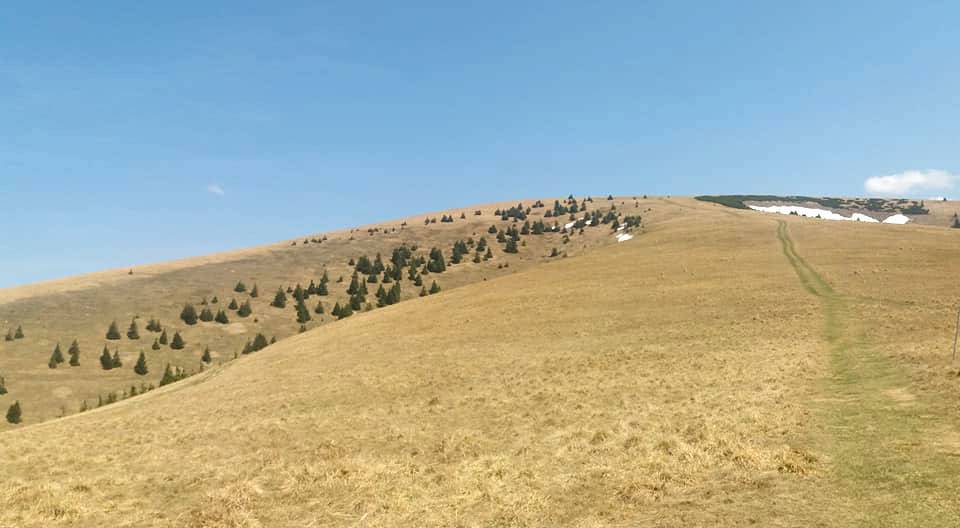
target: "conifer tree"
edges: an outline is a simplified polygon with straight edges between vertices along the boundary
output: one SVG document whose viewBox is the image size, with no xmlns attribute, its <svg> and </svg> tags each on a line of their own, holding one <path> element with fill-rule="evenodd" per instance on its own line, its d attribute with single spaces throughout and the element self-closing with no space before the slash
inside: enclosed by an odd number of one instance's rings
<svg viewBox="0 0 960 528">
<path fill-rule="evenodd" d="M 209 308 L 205 307 L 200 311 L 199 320 L 205 322 L 211 322 L 214 318 L 214 314 Z"/>
<path fill-rule="evenodd" d="M 328 294 L 327 281 L 322 280 L 316 288 L 316 294 L 322 296 L 327 296 Z M 324 276 L 326 277 L 326 271 Z"/>
<path fill-rule="evenodd" d="M 21 325 L 18 325 L 18 326 L 14 334 L 14 339 L 23 339 L 25 336 Z"/>
<path fill-rule="evenodd" d="M 79 359 L 80 349 L 77 340 L 74 340 L 70 347 L 68 352 L 70 356 L 69 363 L 71 367 L 79 366 Z"/>
<path fill-rule="evenodd" d="M 318 301 L 318 302 L 314 310 L 315 314 L 322 314 L 324 313 L 324 309 L 322 301 Z"/>
<path fill-rule="evenodd" d="M 211 304 L 218 304 L 219 301 L 217 296 L 213 296 L 211 300 Z"/>
<path fill-rule="evenodd" d="M 9 423 L 14 424 L 19 424 L 22 419 L 22 412 L 21 407 L 19 401 L 15 401 L 8 409 L 6 415 L 6 419 Z"/>
<path fill-rule="evenodd" d="M 127 337 L 132 340 L 138 340 L 140 337 L 137 324 L 135 319 L 133 319 L 128 329 Z"/>
<path fill-rule="evenodd" d="M 497 229 L 496 225 L 491 225 L 489 229 L 488 227 L 488 233 L 492 234 L 496 234 L 498 231 L 498 227 Z"/>
<path fill-rule="evenodd" d="M 163 345 L 167 345 L 168 343 L 168 338 L 166 330 L 164 329 L 161 334 L 159 338 L 159 344 Z"/>
<path fill-rule="evenodd" d="M 133 369 L 135 373 L 141 376 L 148 374 L 148 369 L 146 360 L 145 355 L 142 350 L 139 355 L 138 359 Z"/>
<path fill-rule="evenodd" d="M 177 381 L 177 379 L 169 363 L 166 366 L 166 367 L 162 377 L 159 383 L 159 386 L 163 386 Z"/>
<path fill-rule="evenodd" d="M 340 302 L 336 302 L 331 312 L 331 315 L 335 317 L 340 318 L 340 314 L 342 309 L 339 303 Z"/>
<path fill-rule="evenodd" d="M 278 308 L 285 308 L 286 304 L 286 295 L 281 287 L 276 293 L 275 297 L 271 305 Z"/>
<path fill-rule="evenodd" d="M 350 316 L 354 313 L 350 305 L 346 303 L 341 309 L 339 314 L 338 319 L 342 319 Z"/>
<path fill-rule="evenodd" d="M 306 325 L 302 324 L 301 324 L 299 328 L 298 333 L 302 333 L 306 332 L 307 328 Z"/>
<path fill-rule="evenodd" d="M 515 240 L 511 239 L 507 241 L 503 251 L 506 253 L 517 253 L 518 251 L 517 245 Z"/>
<path fill-rule="evenodd" d="M 426 287 L 422 287 L 420 292 L 419 295 L 421 297 L 427 296 L 428 294 Z"/>
<path fill-rule="evenodd" d="M 121 335 L 117 326 L 116 321 L 112 321 L 110 325 L 107 332 L 105 337 L 109 340 L 117 340 L 121 339 Z"/>
<path fill-rule="evenodd" d="M 7 333 L 5 337 L 5 341 L 13 341 L 14 339 L 13 331 L 11 328 Z"/>
<path fill-rule="evenodd" d="M 207 364 L 211 363 L 212 359 L 210 352 L 209 346 L 205 347 L 204 351 L 201 357 L 201 361 Z"/>
<path fill-rule="evenodd" d="M 181 312 L 180 317 L 186 324 L 191 325 L 195 325 L 198 320 L 198 316 L 196 311 L 192 304 L 186 304 Z"/>
<path fill-rule="evenodd" d="M 111 359 L 112 368 L 118 368 L 122 367 L 122 363 L 121 359 L 119 355 L 119 350 L 115 349 L 114 353 Z"/>
<path fill-rule="evenodd" d="M 7 390 L 5 386 L 5 382 L 4 378 L 0 375 L 0 395 L 2 395 L 7 394 Z"/>
<path fill-rule="evenodd" d="M 156 338 L 155 339 L 151 347 L 152 350 L 157 351 L 155 350 L 160 350 L 161 347 L 160 344 Z"/>
<path fill-rule="evenodd" d="M 179 333 L 180 332 L 175 332 L 170 344 L 170 348 L 175 350 L 179 350 L 184 348 L 185 342 Z"/>
<path fill-rule="evenodd" d="M 414 281 L 414 285 L 417 286 L 422 286 L 423 284 L 422 276 L 418 274 L 415 278 Z"/>
<path fill-rule="evenodd" d="M 229 324 L 229 319 L 225 311 L 221 309 L 217 313 L 215 317 L 215 322 L 222 324 Z M 239 316 L 239 311 L 238 314 Z"/>
<path fill-rule="evenodd" d="M 250 292 L 250 296 L 251 298 L 255 298 L 259 297 L 259 292 L 257 284 L 255 283 L 251 291 Z"/>
<path fill-rule="evenodd" d="M 234 289 L 234 291 L 238 293 L 242 293 L 246 291 L 246 287 L 244 283 L 242 281 L 238 281 Z"/>
<path fill-rule="evenodd" d="M 254 339 L 252 344 L 252 348 L 255 352 L 263 349 L 267 347 L 268 343 L 266 337 L 261 333 L 257 333 Z"/>
<path fill-rule="evenodd" d="M 238 304 L 235 298 L 233 298 L 228 305 L 228 309 L 233 310 L 237 310 L 238 308 Z"/>
<path fill-rule="evenodd" d="M 113 363 L 112 358 L 106 346 L 104 346 L 100 359 L 101 366 L 103 370 L 109 370 L 113 368 Z"/>
<path fill-rule="evenodd" d="M 237 311 L 237 315 L 241 317 L 248 317 L 252 313 L 252 309 L 249 301 L 245 301 L 244 303 L 240 305 L 239 309 Z"/>
<path fill-rule="evenodd" d="M 441 290 L 440 286 L 438 285 L 436 281 L 433 281 L 429 291 L 429 294 L 435 294 L 440 292 Z"/>
<path fill-rule="evenodd" d="M 303 324 L 311 320 L 311 317 L 309 311 L 304 303 L 303 299 L 299 299 L 296 305 L 297 318 L 297 322 Z"/>
</svg>

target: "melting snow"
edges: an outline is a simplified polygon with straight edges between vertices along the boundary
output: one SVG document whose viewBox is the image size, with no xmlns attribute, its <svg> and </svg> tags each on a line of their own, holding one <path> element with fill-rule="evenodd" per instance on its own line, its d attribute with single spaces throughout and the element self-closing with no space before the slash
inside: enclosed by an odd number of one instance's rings
<svg viewBox="0 0 960 528">
<path fill-rule="evenodd" d="M 565 230 L 566 229 L 569 229 L 575 225 L 576 223 L 576 221 L 571 221 L 564 225 Z"/>
<path fill-rule="evenodd" d="M 896 214 L 889 217 L 884 220 L 883 223 L 892 224 L 897 224 L 901 225 L 909 222 L 909 218 L 907 216 L 900 214 Z"/>
<path fill-rule="evenodd" d="M 628 233 L 619 233 L 615 236 L 618 242 L 622 242 L 630 240 L 634 237 L 632 235 Z"/>
<path fill-rule="evenodd" d="M 751 209 L 763 212 L 783 214 L 796 214 L 800 216 L 825 219 L 829 220 L 850 221 L 857 221 L 873 223 L 879 223 L 878 219 L 859 213 L 855 213 L 849 217 L 827 210 L 797 206 L 777 205 L 767 207 L 750 205 Z M 909 222 L 909 218 L 901 214 L 897 214 L 885 219 L 882 223 L 895 224 L 905 224 Z"/>
</svg>

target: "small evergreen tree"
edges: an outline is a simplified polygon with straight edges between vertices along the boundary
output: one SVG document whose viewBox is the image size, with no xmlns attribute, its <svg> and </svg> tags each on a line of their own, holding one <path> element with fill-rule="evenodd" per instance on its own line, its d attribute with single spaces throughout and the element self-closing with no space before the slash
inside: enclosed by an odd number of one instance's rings
<svg viewBox="0 0 960 528">
<path fill-rule="evenodd" d="M 181 312 L 180 317 L 186 324 L 191 325 L 195 325 L 198 320 L 198 315 L 195 309 L 192 304 L 186 304 Z"/>
<path fill-rule="evenodd" d="M 15 339 L 14 336 L 13 331 L 11 328 L 7 333 L 4 340 L 9 342 L 14 340 Z"/>
<path fill-rule="evenodd" d="M 237 310 L 238 308 L 238 304 L 235 298 L 231 299 L 230 303 L 228 305 L 228 309 L 233 310 Z"/>
<path fill-rule="evenodd" d="M 321 281 L 316 288 L 316 294 L 322 296 L 327 296 L 328 294 L 327 281 Z M 326 278 L 326 271 L 324 276 Z"/>
<path fill-rule="evenodd" d="M 23 339 L 25 336 L 21 325 L 18 325 L 18 326 L 14 334 L 14 339 Z"/>
<path fill-rule="evenodd" d="M 205 347 L 204 351 L 201 357 L 201 361 L 207 364 L 211 363 L 212 359 L 210 352 L 209 346 Z"/>
<path fill-rule="evenodd" d="M 74 340 L 70 347 L 68 352 L 70 356 L 69 363 L 71 367 L 79 366 L 79 358 L 80 350 L 78 342 Z"/>
<path fill-rule="evenodd" d="M 324 309 L 322 301 L 318 301 L 314 311 L 317 314 L 324 314 Z"/>
<path fill-rule="evenodd" d="M 215 319 L 216 322 L 222 324 L 228 324 L 229 320 L 227 315 L 225 311 L 221 309 L 217 313 Z"/>
<path fill-rule="evenodd" d="M 505 253 L 517 253 L 518 251 L 517 245 L 515 240 L 509 239 L 506 243 L 504 250 Z"/>
<path fill-rule="evenodd" d="M 184 348 L 185 342 L 179 333 L 180 332 L 175 332 L 175 333 L 170 344 L 170 348 L 175 350 L 179 350 Z"/>
<path fill-rule="evenodd" d="M 161 387 L 174 382 L 178 380 L 174 373 L 169 363 L 168 363 L 165 368 L 163 375 L 159 383 Z"/>
<path fill-rule="evenodd" d="M 166 330 L 164 329 L 161 334 L 158 341 L 160 345 L 167 345 L 168 343 L 168 338 Z"/>
<path fill-rule="evenodd" d="M 116 321 L 112 321 L 110 325 L 107 332 L 105 337 L 109 340 L 117 340 L 121 339 L 121 335 L 117 326 Z"/>
<path fill-rule="evenodd" d="M 15 401 L 8 409 L 6 415 L 6 419 L 9 423 L 14 424 L 19 424 L 22 419 L 22 412 L 21 407 L 19 401 Z"/>
<path fill-rule="evenodd" d="M 5 386 L 5 381 L 3 377 L 0 377 L 0 395 L 2 395 L 7 394 L 7 390 Z"/>
<path fill-rule="evenodd" d="M 441 290 L 440 286 L 438 285 L 436 281 L 432 281 L 432 284 L 429 290 L 429 294 L 435 294 L 440 292 Z"/>
<path fill-rule="evenodd" d="M 268 342 L 265 336 L 261 333 L 257 333 L 253 341 L 252 346 L 252 350 L 257 351 L 262 350 L 268 346 Z"/>
<path fill-rule="evenodd" d="M 296 307 L 297 317 L 297 322 L 303 324 L 311 320 L 311 317 L 309 311 L 304 303 L 302 298 L 297 301 Z"/>
<path fill-rule="evenodd" d="M 112 368 L 118 368 L 122 367 L 122 363 L 121 359 L 119 355 L 119 350 L 115 349 L 114 353 L 111 359 Z"/>
<path fill-rule="evenodd" d="M 252 309 L 249 301 L 245 301 L 241 305 L 237 311 L 237 315 L 240 317 L 248 317 L 252 313 Z"/>
<path fill-rule="evenodd" d="M 246 291 L 246 287 L 244 283 L 242 281 L 238 281 L 234 289 L 234 291 L 238 293 L 242 293 Z"/>
<path fill-rule="evenodd" d="M 100 359 L 101 366 L 103 370 L 109 370 L 113 368 L 113 363 L 112 358 L 106 346 L 104 346 Z"/>
<path fill-rule="evenodd" d="M 419 295 L 420 297 L 424 297 L 428 295 L 428 293 L 425 287 L 422 287 Z"/>
<path fill-rule="evenodd" d="M 250 293 L 250 298 L 255 298 L 259 297 L 259 292 L 257 284 L 255 283 Z"/>
<path fill-rule="evenodd" d="M 140 337 L 137 324 L 135 318 L 131 323 L 128 329 L 127 335 L 128 339 L 134 340 L 138 340 Z"/>
<path fill-rule="evenodd" d="M 286 304 L 286 295 L 281 287 L 276 293 L 275 297 L 271 305 L 278 308 L 285 308 Z"/>
<path fill-rule="evenodd" d="M 142 350 L 139 355 L 138 359 L 133 369 L 135 373 L 141 376 L 148 374 L 148 369 L 146 360 L 145 355 Z"/>
<path fill-rule="evenodd" d="M 156 338 L 155 339 L 152 345 L 151 344 L 151 349 L 155 351 L 160 349 L 161 348 L 160 344 Z"/>
<path fill-rule="evenodd" d="M 209 308 L 205 307 L 200 311 L 199 319 L 204 322 L 209 322 L 214 320 L 214 314 Z"/>
</svg>

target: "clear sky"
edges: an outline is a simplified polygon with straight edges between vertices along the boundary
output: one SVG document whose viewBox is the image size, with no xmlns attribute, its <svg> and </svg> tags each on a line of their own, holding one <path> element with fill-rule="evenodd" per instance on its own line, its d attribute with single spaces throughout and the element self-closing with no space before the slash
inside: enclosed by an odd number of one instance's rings
<svg viewBox="0 0 960 528">
<path fill-rule="evenodd" d="M 888 192 L 912 195 L 949 194 L 960 153 L 960 80 L 957 2 L 640 2 L 415 2 L 125 2 L 3 2 L 0 13 L 0 287 L 71 274 L 238 248 L 323 230 L 496 199 L 573 194 L 776 193 L 842 195 Z M 867 178 L 893 176 L 866 187 Z"/>
</svg>

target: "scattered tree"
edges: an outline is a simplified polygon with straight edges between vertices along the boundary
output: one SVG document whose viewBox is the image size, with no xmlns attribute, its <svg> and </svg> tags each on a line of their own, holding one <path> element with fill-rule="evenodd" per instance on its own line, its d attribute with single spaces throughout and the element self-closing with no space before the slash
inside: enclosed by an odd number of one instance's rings
<svg viewBox="0 0 960 528">
<path fill-rule="evenodd" d="M 215 322 L 222 324 L 228 324 L 229 320 L 227 315 L 225 311 L 221 309 L 217 313 L 215 317 Z M 238 314 L 239 316 L 239 311 Z"/>
<path fill-rule="evenodd" d="M 198 315 L 195 309 L 192 304 L 186 304 L 181 312 L 180 317 L 186 324 L 191 325 L 195 325 L 198 320 Z"/>
<path fill-rule="evenodd" d="M 18 326 L 14 334 L 14 339 L 23 339 L 25 336 L 21 325 L 18 325 Z"/>
<path fill-rule="evenodd" d="M 170 344 L 170 348 L 176 350 L 184 349 L 185 343 L 179 332 L 175 332 Z"/>
<path fill-rule="evenodd" d="M 128 329 L 127 337 L 132 340 L 138 340 L 140 337 L 137 324 L 135 319 L 133 319 Z"/>
<path fill-rule="evenodd" d="M 118 368 L 122 367 L 122 363 L 121 359 L 119 355 L 119 350 L 115 349 L 114 353 L 111 359 L 112 368 Z"/>
<path fill-rule="evenodd" d="M 201 361 L 207 364 L 211 363 L 212 359 L 210 352 L 209 346 L 205 347 L 204 351 L 201 357 Z"/>
<path fill-rule="evenodd" d="M 286 304 L 286 295 L 281 287 L 279 288 L 276 293 L 273 301 L 270 305 L 279 308 L 285 308 Z"/>
<path fill-rule="evenodd" d="M 250 298 L 255 298 L 259 297 L 259 292 L 257 284 L 255 283 L 250 293 Z"/>
<path fill-rule="evenodd" d="M 432 284 L 429 290 L 429 294 L 435 294 L 440 292 L 441 290 L 440 286 L 438 285 L 436 281 L 432 281 Z"/>
<path fill-rule="evenodd" d="M 103 370 L 109 370 L 113 368 L 113 363 L 112 358 L 108 349 L 105 345 L 100 358 L 101 366 Z"/>
<path fill-rule="evenodd" d="M 234 289 L 234 291 L 238 293 L 242 293 L 246 291 L 246 287 L 244 283 L 242 281 L 238 281 Z"/>
<path fill-rule="evenodd" d="M 238 304 L 235 298 L 231 299 L 230 303 L 228 305 L 228 309 L 233 310 L 237 310 L 238 308 Z"/>
<path fill-rule="evenodd" d="M 252 309 L 249 301 L 245 301 L 239 308 L 237 311 L 237 315 L 240 317 L 247 317 L 252 313 Z"/>
<path fill-rule="evenodd" d="M 141 376 L 148 374 L 148 369 L 146 360 L 145 355 L 142 350 L 139 355 L 138 359 L 133 369 L 135 373 Z"/>
<path fill-rule="evenodd" d="M 122 338 L 115 320 L 110 325 L 106 334 L 106 339 L 111 340 L 118 340 Z"/>
<path fill-rule="evenodd" d="M 21 407 L 19 401 L 15 401 L 8 409 L 6 415 L 6 419 L 9 423 L 14 424 L 19 424 L 22 419 L 22 414 Z"/>
<path fill-rule="evenodd" d="M 70 356 L 69 364 L 73 367 L 79 366 L 79 358 L 80 350 L 79 345 L 77 340 L 74 340 L 70 347 L 68 352 Z"/>
</svg>

